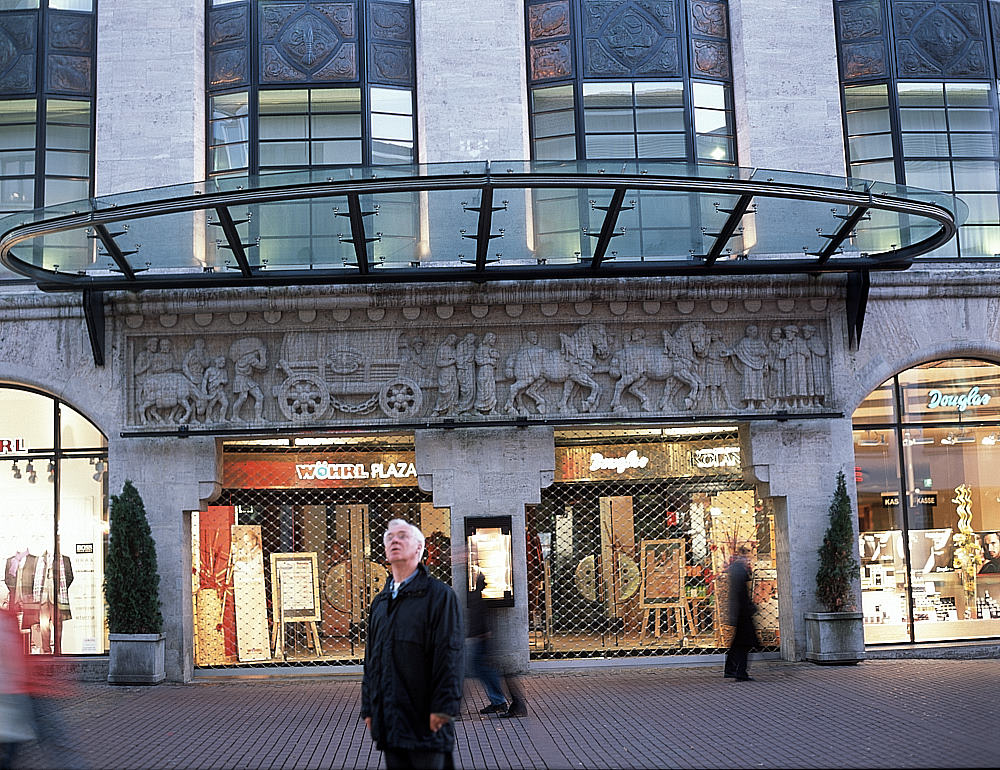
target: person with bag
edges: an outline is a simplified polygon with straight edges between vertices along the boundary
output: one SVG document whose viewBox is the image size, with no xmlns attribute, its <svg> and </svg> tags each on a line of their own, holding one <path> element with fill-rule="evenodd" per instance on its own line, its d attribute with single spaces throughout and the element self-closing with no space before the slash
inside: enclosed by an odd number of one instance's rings
<svg viewBox="0 0 1000 770">
<path fill-rule="evenodd" d="M 34 740 L 37 736 L 34 714 L 30 697 L 28 669 L 21 636 L 16 616 L 4 607 L 0 611 L 0 769 L 12 768 L 16 754 L 23 743 Z"/>
</svg>

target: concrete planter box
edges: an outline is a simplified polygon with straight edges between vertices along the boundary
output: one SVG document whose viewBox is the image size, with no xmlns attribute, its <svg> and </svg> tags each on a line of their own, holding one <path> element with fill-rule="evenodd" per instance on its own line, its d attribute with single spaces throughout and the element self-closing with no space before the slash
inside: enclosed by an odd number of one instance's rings
<svg viewBox="0 0 1000 770">
<path fill-rule="evenodd" d="M 805 659 L 818 664 L 854 664 L 864 659 L 865 655 L 863 617 L 862 612 L 811 612 L 805 614 L 806 646 Z"/>
<path fill-rule="evenodd" d="M 107 681 L 111 684 L 121 684 L 155 685 L 165 680 L 164 658 L 165 654 L 165 636 L 161 634 L 110 634 L 109 666 Z"/>
</svg>

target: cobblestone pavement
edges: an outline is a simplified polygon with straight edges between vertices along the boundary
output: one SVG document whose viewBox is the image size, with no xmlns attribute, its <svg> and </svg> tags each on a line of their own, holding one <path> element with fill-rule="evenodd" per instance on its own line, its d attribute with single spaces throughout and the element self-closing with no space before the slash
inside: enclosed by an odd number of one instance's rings
<svg viewBox="0 0 1000 770">
<path fill-rule="evenodd" d="M 462 768 L 815 768 L 996 767 L 1000 660 L 872 660 L 851 667 L 827 667 L 771 661 L 752 664 L 756 681 L 739 683 L 722 678 L 720 667 L 637 666 L 540 672 L 522 679 L 532 711 L 524 720 L 479 716 L 478 709 L 488 703 L 477 680 L 467 680 L 455 762 Z M 327 677 L 200 680 L 193 684 L 140 688 L 87 684 L 56 710 L 76 748 L 43 753 L 37 744 L 28 744 L 15 767 L 71 767 L 78 756 L 91 768 L 377 768 L 380 760 L 359 718 L 360 681 L 357 676 L 336 675 Z"/>
</svg>

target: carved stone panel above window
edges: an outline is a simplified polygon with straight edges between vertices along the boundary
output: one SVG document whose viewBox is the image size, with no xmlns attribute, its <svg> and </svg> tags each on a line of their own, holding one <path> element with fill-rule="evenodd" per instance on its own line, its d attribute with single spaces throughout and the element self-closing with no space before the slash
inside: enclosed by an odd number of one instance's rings
<svg viewBox="0 0 1000 770">
<path fill-rule="evenodd" d="M 378 2 L 370 4 L 368 15 L 369 23 L 368 68 L 368 77 L 371 82 L 395 85 L 412 85 L 414 81 L 413 50 L 413 15 L 412 6 L 407 3 Z"/>
<path fill-rule="evenodd" d="M 533 41 L 537 40 L 568 36 L 571 32 L 569 4 L 567 0 L 559 0 L 554 2 L 539 3 L 528 7 L 528 21 L 529 39 Z"/>
<path fill-rule="evenodd" d="M 92 62 L 90 57 L 51 54 L 47 55 L 47 90 L 51 91 L 85 95 L 91 93 L 92 73 Z"/>
<path fill-rule="evenodd" d="M 938 2 L 895 2 L 892 7 L 892 21 L 896 42 L 895 56 L 898 76 L 902 78 L 931 77 L 981 78 L 990 76 L 990 67 L 986 47 L 985 24 L 980 3 L 966 2 Z"/>
<path fill-rule="evenodd" d="M 568 0 L 557 0 L 527 5 L 526 11 L 529 43 L 529 74 L 532 81 L 539 81 L 570 78 L 574 75 L 571 13 Z"/>
<path fill-rule="evenodd" d="M 839 46 L 838 55 L 842 79 L 848 81 L 871 78 L 886 77 L 888 70 L 886 53 L 885 28 L 881 3 L 877 0 L 852 0 L 848 2 L 838 2 L 835 7 L 836 11 Z"/>
<path fill-rule="evenodd" d="M 86 55 L 93 54 L 93 46 L 92 23 L 91 17 L 53 12 L 49 15 L 47 36 L 49 49 L 54 52 L 65 52 Z"/>
<path fill-rule="evenodd" d="M 572 76 L 572 60 L 569 40 L 565 40 L 535 44 L 530 47 L 531 80 L 536 81 L 558 78 L 566 78 Z"/>
<path fill-rule="evenodd" d="M 216 7 L 210 11 L 206 33 L 209 47 L 208 62 L 208 77 L 210 87 L 231 88 L 248 84 L 249 73 L 249 7 L 243 4 Z"/>
<path fill-rule="evenodd" d="M 728 31 L 728 8 L 726 3 L 715 0 L 694 0 L 689 7 L 689 20 L 691 67 L 692 76 L 716 78 L 727 80 L 731 78 L 731 70 Z"/>
<path fill-rule="evenodd" d="M 584 0 L 585 76 L 634 75 L 651 74 L 673 76 L 680 75 L 680 64 L 678 56 L 678 28 L 675 3 L 671 1 L 656 2 L 639 0 L 626 0 L 622 2 L 608 2 L 604 0 Z"/>
<path fill-rule="evenodd" d="M 357 9 L 354 3 L 288 3 L 264 2 L 259 4 L 261 49 L 261 83 L 295 82 L 335 82 L 356 80 L 358 76 Z"/>
<path fill-rule="evenodd" d="M 5 94 L 28 93 L 35 91 L 35 64 L 34 51 L 36 43 L 37 16 L 33 13 L 5 13 L 0 18 L 0 93 Z"/>
</svg>

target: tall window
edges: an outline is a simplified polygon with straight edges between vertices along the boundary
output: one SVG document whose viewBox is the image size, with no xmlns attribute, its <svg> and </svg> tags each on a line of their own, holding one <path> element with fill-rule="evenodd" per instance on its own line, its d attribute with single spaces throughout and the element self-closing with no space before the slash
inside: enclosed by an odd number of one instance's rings
<svg viewBox="0 0 1000 770">
<path fill-rule="evenodd" d="M 996 42 L 1000 27 L 1000 7 L 994 2 L 926 2 L 917 4 L 895 0 L 839 0 L 835 2 L 845 125 L 850 173 L 858 178 L 923 187 L 957 194 L 969 207 L 969 216 L 956 239 L 929 255 L 939 257 L 1000 257 L 1000 222 L 998 218 L 998 194 L 1000 190 L 996 56 Z"/>
<path fill-rule="evenodd" d="M 210 175 L 240 174 L 334 166 L 413 162 L 415 121 L 412 0 L 355 0 L 335 3 L 312 0 L 207 0 L 207 77 L 209 93 L 208 167 Z"/>
</svg>

